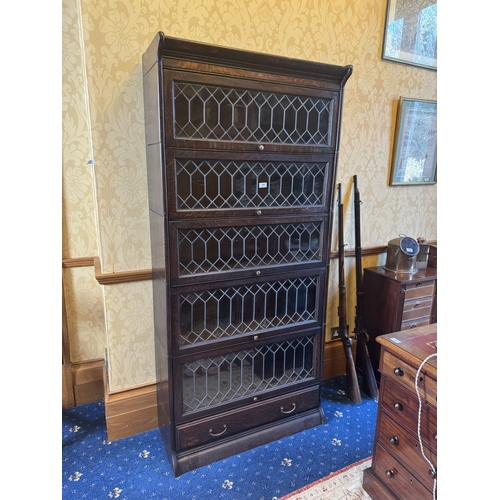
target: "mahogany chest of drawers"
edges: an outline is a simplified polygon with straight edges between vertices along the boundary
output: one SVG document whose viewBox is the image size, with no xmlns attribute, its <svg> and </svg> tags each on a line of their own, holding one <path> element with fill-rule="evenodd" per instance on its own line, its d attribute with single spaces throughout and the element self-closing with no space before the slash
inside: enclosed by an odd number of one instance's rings
<svg viewBox="0 0 500 500">
<path fill-rule="evenodd" d="M 364 471 L 363 487 L 374 500 L 384 499 L 419 500 L 432 499 L 437 481 L 437 356 L 428 357 L 432 354 L 437 354 L 437 323 L 409 330 L 380 336 L 376 340 L 381 346 L 381 353 L 379 370 L 381 375 L 380 394 L 372 466 Z M 418 397 L 415 386 L 415 378 L 419 371 L 418 382 Z"/>
<path fill-rule="evenodd" d="M 419 269 L 417 273 L 411 274 L 395 273 L 386 270 L 381 266 L 364 269 L 363 278 L 364 306 L 363 314 L 366 328 L 369 337 L 368 348 L 372 365 L 376 373 L 377 380 L 379 380 L 377 369 L 380 357 L 380 344 L 375 341 L 377 337 L 388 333 L 408 330 L 437 322 L 437 269 L 431 267 Z M 362 359 L 358 355 L 356 359 Z"/>
</svg>

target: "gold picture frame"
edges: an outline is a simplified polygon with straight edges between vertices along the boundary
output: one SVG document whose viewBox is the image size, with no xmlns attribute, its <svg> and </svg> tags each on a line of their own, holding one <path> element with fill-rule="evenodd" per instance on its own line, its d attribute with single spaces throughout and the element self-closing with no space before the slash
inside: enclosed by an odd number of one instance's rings
<svg viewBox="0 0 500 500">
<path fill-rule="evenodd" d="M 437 101 L 400 97 L 398 107 L 391 167 L 390 186 L 399 186 L 431 184 L 436 184 L 437 164 Z"/>
<path fill-rule="evenodd" d="M 386 17 L 385 21 L 382 54 L 382 59 L 394 62 L 412 65 L 437 71 L 437 0 L 422 0 L 417 2 L 413 0 L 387 0 Z"/>
</svg>

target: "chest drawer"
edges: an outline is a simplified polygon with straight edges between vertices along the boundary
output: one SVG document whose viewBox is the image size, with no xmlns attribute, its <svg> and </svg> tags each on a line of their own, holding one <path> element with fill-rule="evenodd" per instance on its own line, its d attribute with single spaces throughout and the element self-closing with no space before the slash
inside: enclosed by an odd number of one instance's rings
<svg viewBox="0 0 500 500">
<path fill-rule="evenodd" d="M 418 412 L 419 408 L 418 401 L 415 395 L 386 377 L 382 377 L 381 397 L 380 404 L 382 405 L 382 409 L 392 420 L 396 421 L 405 426 L 417 436 L 418 428 Z M 420 431 L 423 444 L 437 450 L 437 418 L 435 409 L 426 404 L 423 404 L 420 425 Z"/>
<path fill-rule="evenodd" d="M 429 317 L 431 313 L 433 302 L 433 297 L 426 297 L 409 301 L 405 301 L 403 305 L 403 309 L 402 320 L 403 322 L 417 318 Z"/>
<path fill-rule="evenodd" d="M 406 321 L 402 321 L 401 324 L 400 331 L 404 331 L 407 330 L 412 329 L 426 325 L 431 324 L 431 319 L 433 319 L 429 316 L 425 316 L 427 317 L 415 318 L 417 319 L 411 319 Z"/>
<path fill-rule="evenodd" d="M 418 479 L 381 446 L 377 445 L 375 451 L 376 458 L 374 468 L 375 473 L 379 480 L 394 492 L 398 498 L 406 500 L 419 500 L 432 499 L 432 490 L 427 489 Z"/>
<path fill-rule="evenodd" d="M 435 293 L 435 280 L 431 280 L 429 281 L 423 281 L 410 284 L 407 284 L 405 290 L 405 301 L 409 301 L 415 299 L 433 296 Z"/>
<path fill-rule="evenodd" d="M 415 377 L 418 369 L 400 359 L 389 352 L 385 351 L 382 358 L 382 373 L 391 379 L 402 384 L 415 393 Z M 419 376 L 418 385 L 420 395 L 422 399 L 427 401 L 437 407 L 437 381 L 421 371 Z"/>
<path fill-rule="evenodd" d="M 314 387 L 273 399 L 241 408 L 218 415 L 182 425 L 176 427 L 177 441 L 177 449 L 181 450 L 213 442 L 252 428 L 303 412 L 318 406 L 319 402 L 319 386 Z"/>
<path fill-rule="evenodd" d="M 420 478 L 423 483 L 431 490 L 433 486 L 433 479 L 430 475 L 431 467 L 422 455 L 418 438 L 399 425 L 389 415 L 382 413 L 378 441 L 400 461 L 404 462 L 408 467 L 408 469 L 414 471 Z M 436 468 L 437 460 L 436 453 L 432 451 L 424 445 L 424 451 L 425 455 L 432 463 Z"/>
</svg>

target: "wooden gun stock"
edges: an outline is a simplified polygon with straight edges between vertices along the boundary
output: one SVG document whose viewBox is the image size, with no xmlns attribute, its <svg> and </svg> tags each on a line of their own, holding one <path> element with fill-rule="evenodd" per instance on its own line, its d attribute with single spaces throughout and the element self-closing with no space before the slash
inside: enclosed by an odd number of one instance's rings
<svg viewBox="0 0 500 500">
<path fill-rule="evenodd" d="M 338 259 L 339 263 L 339 305 L 338 309 L 339 323 L 339 332 L 343 347 L 344 352 L 346 359 L 346 381 L 347 389 L 346 393 L 347 397 L 357 404 L 361 404 L 361 397 L 354 359 L 352 353 L 352 340 L 349 336 L 347 325 L 346 300 L 346 292 L 344 270 L 344 263 L 345 255 L 344 251 L 343 224 L 343 206 L 341 196 L 341 185 L 339 182 L 338 187 L 338 237 L 339 255 Z"/>
<path fill-rule="evenodd" d="M 356 280 L 356 296 L 357 298 L 354 335 L 357 341 L 357 353 L 358 361 L 361 366 L 363 377 L 363 391 L 372 398 L 378 399 L 379 392 L 372 364 L 370 359 L 367 342 L 368 342 L 368 335 L 363 323 L 362 315 L 363 307 L 363 282 L 361 253 L 362 253 L 360 229 L 360 207 L 361 203 L 359 190 L 357 184 L 357 176 L 353 175 L 354 197 L 355 236 Z"/>
</svg>

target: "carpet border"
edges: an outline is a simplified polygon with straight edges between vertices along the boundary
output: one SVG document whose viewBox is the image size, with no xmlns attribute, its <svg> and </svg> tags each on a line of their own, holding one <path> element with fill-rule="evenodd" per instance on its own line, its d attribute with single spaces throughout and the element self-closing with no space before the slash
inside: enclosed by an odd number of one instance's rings
<svg viewBox="0 0 500 500">
<path fill-rule="evenodd" d="M 284 496 L 279 498 L 278 500 L 286 500 L 301 493 L 309 489 L 314 487 L 319 484 L 330 479 L 335 476 L 339 475 L 357 466 L 361 465 L 370 460 L 374 457 L 371 455 L 367 457 L 349 465 L 343 468 L 333 472 L 326 476 L 300 488 Z"/>
</svg>

